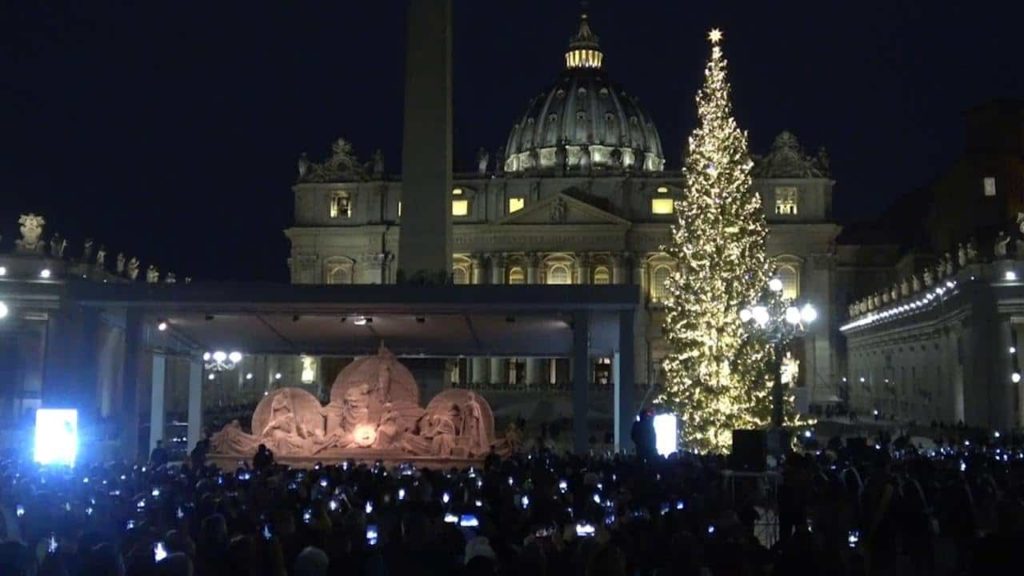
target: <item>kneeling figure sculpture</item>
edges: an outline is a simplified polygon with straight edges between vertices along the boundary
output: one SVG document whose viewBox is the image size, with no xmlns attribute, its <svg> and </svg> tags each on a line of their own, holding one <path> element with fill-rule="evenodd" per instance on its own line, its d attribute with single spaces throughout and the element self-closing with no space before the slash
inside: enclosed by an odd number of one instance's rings
<svg viewBox="0 0 1024 576">
<path fill-rule="evenodd" d="M 311 393 L 299 388 L 281 388 L 270 393 L 257 405 L 252 418 L 251 434 L 244 431 L 236 419 L 211 437 L 212 454 L 228 456 L 251 456 L 260 444 L 265 444 L 279 456 L 357 458 L 417 457 L 451 459 L 479 459 L 496 447 L 493 412 L 484 398 L 470 391 L 452 388 L 439 393 L 422 409 L 419 404 L 419 389 L 411 372 L 382 346 L 377 355 L 356 359 L 341 371 L 331 388 L 330 401 L 325 407 Z"/>
</svg>

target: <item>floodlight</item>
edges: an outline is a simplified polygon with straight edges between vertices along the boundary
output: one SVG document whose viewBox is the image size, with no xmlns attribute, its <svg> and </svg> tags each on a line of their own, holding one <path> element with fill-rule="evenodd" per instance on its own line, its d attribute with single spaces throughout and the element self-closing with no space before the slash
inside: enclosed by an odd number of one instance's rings
<svg viewBox="0 0 1024 576">
<path fill-rule="evenodd" d="M 35 447 L 34 461 L 43 465 L 52 464 L 74 466 L 77 454 L 78 439 L 77 420 L 77 409 L 37 409 L 36 414 Z"/>
<path fill-rule="evenodd" d="M 678 440 L 677 417 L 673 414 L 658 414 L 653 419 L 653 425 L 655 433 L 655 442 L 656 450 L 659 455 L 666 456 L 670 455 L 678 450 Z"/>
</svg>

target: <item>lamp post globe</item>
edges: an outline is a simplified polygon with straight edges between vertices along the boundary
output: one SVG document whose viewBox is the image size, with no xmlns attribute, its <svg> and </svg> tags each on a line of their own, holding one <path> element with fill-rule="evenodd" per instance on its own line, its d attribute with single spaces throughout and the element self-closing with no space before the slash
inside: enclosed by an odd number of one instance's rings
<svg viewBox="0 0 1024 576">
<path fill-rule="evenodd" d="M 818 315 L 817 311 L 812 305 L 808 303 L 801 308 L 800 313 L 801 321 L 805 324 L 809 324 L 813 323 L 816 319 Z"/>
<path fill-rule="evenodd" d="M 794 306 L 790 306 L 786 308 L 784 318 L 786 322 L 792 325 L 796 325 L 800 323 L 802 318 L 801 311 Z"/>
<path fill-rule="evenodd" d="M 752 317 L 755 322 L 760 326 L 765 326 L 769 322 L 770 318 L 768 310 L 765 306 L 757 305 L 752 310 Z"/>
</svg>

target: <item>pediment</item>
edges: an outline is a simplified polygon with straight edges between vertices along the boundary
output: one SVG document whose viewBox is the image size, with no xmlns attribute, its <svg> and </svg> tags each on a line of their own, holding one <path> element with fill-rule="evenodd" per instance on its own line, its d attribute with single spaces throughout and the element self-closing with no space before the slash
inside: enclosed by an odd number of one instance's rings
<svg viewBox="0 0 1024 576">
<path fill-rule="evenodd" d="M 630 226 L 629 221 L 566 194 L 559 193 L 507 216 L 499 221 L 499 225 L 605 225 Z"/>
</svg>

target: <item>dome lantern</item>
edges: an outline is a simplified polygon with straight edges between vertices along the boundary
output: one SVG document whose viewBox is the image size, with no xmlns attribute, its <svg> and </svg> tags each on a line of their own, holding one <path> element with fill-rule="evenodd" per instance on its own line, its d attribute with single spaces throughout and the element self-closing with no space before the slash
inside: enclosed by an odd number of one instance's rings
<svg viewBox="0 0 1024 576">
<path fill-rule="evenodd" d="M 572 38 L 569 45 L 569 49 L 565 54 L 566 69 L 600 69 L 603 61 L 603 54 L 599 48 L 599 37 L 590 29 L 587 13 L 581 14 L 579 29 Z"/>
</svg>

